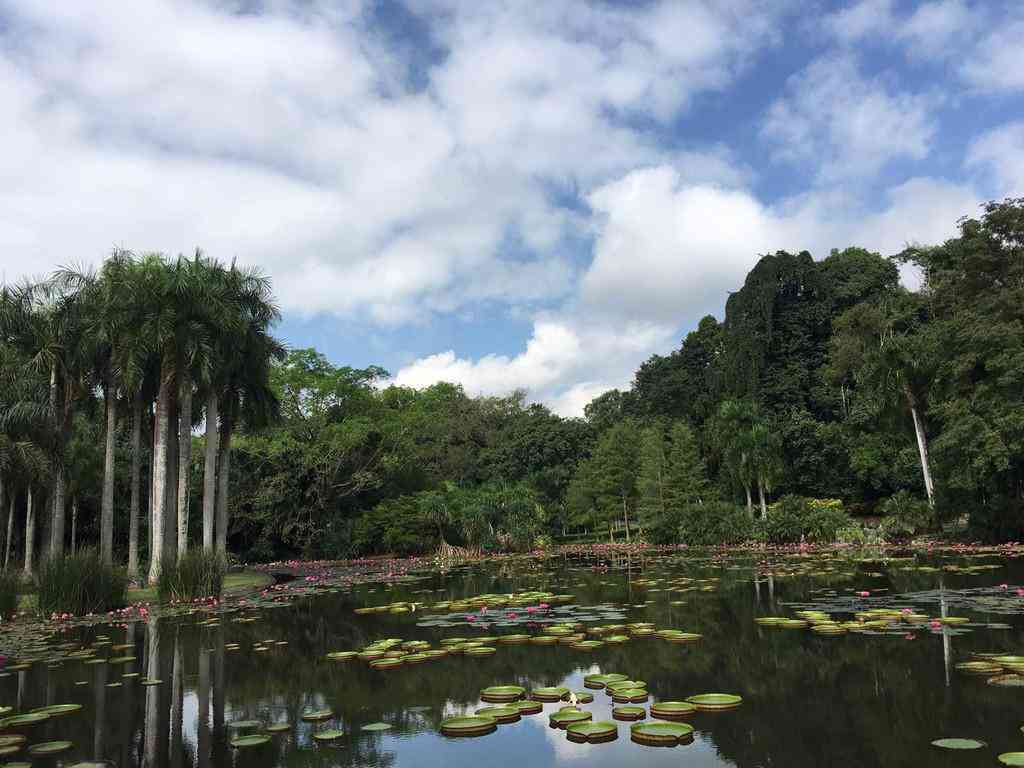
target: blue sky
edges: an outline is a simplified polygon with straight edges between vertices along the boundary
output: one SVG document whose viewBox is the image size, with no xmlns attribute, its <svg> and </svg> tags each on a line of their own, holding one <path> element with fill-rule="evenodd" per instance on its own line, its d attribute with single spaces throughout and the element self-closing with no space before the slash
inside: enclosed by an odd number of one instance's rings
<svg viewBox="0 0 1024 768">
<path fill-rule="evenodd" d="M 783 248 L 826 256 L 830 248 L 857 244 L 891 254 L 910 242 L 939 242 L 983 200 L 1024 193 L 1024 4 L 1011 0 L 861 0 L 813 3 L 790 0 L 668 0 L 643 2 L 470 0 L 97 0 L 87 3 L 0 0 L 0 109 L 5 117 L 4 151 L 0 155 L 0 263 L 8 280 L 65 263 L 99 263 L 113 246 L 178 253 L 200 246 L 213 256 L 259 265 L 272 276 L 285 316 L 279 332 L 290 345 L 316 346 L 341 365 L 385 365 L 399 383 L 420 387 L 441 379 L 460 381 L 471 393 L 501 393 L 516 387 L 568 415 L 609 387 L 626 385 L 643 358 L 671 350 L 702 315 L 720 310 L 760 254 Z"/>
</svg>

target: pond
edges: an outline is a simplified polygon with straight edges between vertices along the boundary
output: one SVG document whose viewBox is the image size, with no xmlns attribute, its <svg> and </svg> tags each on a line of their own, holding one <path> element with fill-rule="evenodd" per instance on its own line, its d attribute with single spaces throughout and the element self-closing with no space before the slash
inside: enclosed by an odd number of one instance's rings
<svg viewBox="0 0 1024 768">
<path fill-rule="evenodd" d="M 401 573 L 383 582 L 353 584 L 324 572 L 297 598 L 263 597 L 130 624 L 79 627 L 34 642 L 9 661 L 0 681 L 0 704 L 16 714 L 63 703 L 40 723 L 0 729 L 10 760 L 57 766 L 97 761 L 116 766 L 384 766 L 402 768 L 473 766 L 775 766 L 996 766 L 998 754 L 1024 750 L 1024 675 L 1024 637 L 1024 574 L 1017 549 L 901 552 L 664 552 L 499 559 L 447 570 Z M 580 694 L 579 709 L 615 730 L 592 729 L 595 743 L 578 743 L 549 722 L 565 701 L 525 705 L 525 699 L 495 704 L 481 699 L 483 688 L 520 685 L 529 697 L 540 689 L 564 687 Z M 612 717 L 631 697 L 647 723 L 682 724 L 683 741 L 670 749 L 634 741 L 630 722 Z M 442 734 L 444 720 L 496 705 L 503 723 L 483 725 L 484 735 L 454 738 Z M 708 693 L 734 694 L 742 701 L 719 710 L 673 704 L 674 719 L 653 718 L 652 705 Z M 620 674 L 640 683 L 618 701 L 588 675 Z M 931 743 L 947 737 L 985 742 L 974 750 L 944 750 Z M 58 756 L 27 755 L 28 746 L 71 741 Z M 567 637 L 582 628 L 586 643 Z"/>
</svg>

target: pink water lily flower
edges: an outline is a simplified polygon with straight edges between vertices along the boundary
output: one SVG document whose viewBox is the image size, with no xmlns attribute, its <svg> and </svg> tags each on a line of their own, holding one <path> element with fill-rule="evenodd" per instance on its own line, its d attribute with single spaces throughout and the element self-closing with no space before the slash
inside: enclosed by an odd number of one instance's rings
<svg viewBox="0 0 1024 768">
<path fill-rule="evenodd" d="M 533 606 L 530 606 L 526 608 L 526 612 L 531 614 L 537 612 L 538 608 Z"/>
<path fill-rule="evenodd" d="M 473 615 L 467 615 L 466 620 L 470 622 L 474 622 L 477 621 L 477 616 Z"/>
<path fill-rule="evenodd" d="M 938 620 L 932 620 L 929 622 L 929 626 L 933 629 L 938 629 L 942 627 L 942 622 Z"/>
<path fill-rule="evenodd" d="M 868 597 L 870 596 L 870 592 L 866 591 L 859 591 L 855 594 L 860 597 Z"/>
<path fill-rule="evenodd" d="M 542 610 L 546 610 L 550 607 L 549 604 L 545 603 L 540 603 L 538 607 Z"/>
</svg>

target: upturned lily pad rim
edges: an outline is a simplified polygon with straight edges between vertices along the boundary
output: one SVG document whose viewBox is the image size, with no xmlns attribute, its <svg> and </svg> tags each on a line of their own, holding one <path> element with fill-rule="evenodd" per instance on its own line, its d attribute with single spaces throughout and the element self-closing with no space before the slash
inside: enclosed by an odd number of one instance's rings
<svg viewBox="0 0 1024 768">
<path fill-rule="evenodd" d="M 524 687 L 516 685 L 499 685 L 497 686 L 490 686 L 481 690 L 481 698 L 492 698 L 496 700 L 500 698 L 508 700 L 514 700 L 522 697 L 527 692 Z"/>
<path fill-rule="evenodd" d="M 494 718 L 500 724 L 505 724 L 518 721 L 521 717 L 521 713 L 517 707 L 513 706 L 503 706 L 495 705 L 475 710 L 474 715 Z"/>
<path fill-rule="evenodd" d="M 629 721 L 644 719 L 647 717 L 647 711 L 643 706 L 626 704 L 621 706 L 613 707 L 612 712 L 613 718 Z"/>
<path fill-rule="evenodd" d="M 83 705 L 76 703 L 69 703 L 65 704 L 53 704 L 33 709 L 30 713 L 43 713 L 55 717 L 70 714 L 82 710 Z"/>
<path fill-rule="evenodd" d="M 345 735 L 344 732 L 338 729 L 326 729 L 326 730 L 312 733 L 314 739 L 318 741 L 334 741 L 340 739 Z"/>
<path fill-rule="evenodd" d="M 287 723 L 272 723 L 265 728 L 268 733 L 282 733 L 290 731 L 292 728 L 291 724 Z"/>
<path fill-rule="evenodd" d="M 361 726 L 361 731 L 374 732 L 379 732 L 392 729 L 394 727 L 392 724 L 383 722 L 376 722 Z"/>
<path fill-rule="evenodd" d="M 665 744 L 675 744 L 692 736 L 694 728 L 686 723 L 659 722 L 635 723 L 630 729 L 632 738 L 642 742 Z"/>
<path fill-rule="evenodd" d="M 655 716 L 664 715 L 671 717 L 679 717 L 691 714 L 697 711 L 697 705 L 688 701 L 662 701 L 654 704 L 650 707 L 651 714 Z"/>
<path fill-rule="evenodd" d="M 247 720 L 240 720 L 227 723 L 227 728 L 234 730 L 245 730 L 253 728 L 259 728 L 261 724 L 258 720 L 251 719 Z"/>
<path fill-rule="evenodd" d="M 40 712 L 29 713 L 11 716 L 0 720 L 0 728 L 12 728 L 28 726 L 33 726 L 47 721 L 51 718 L 49 714 Z"/>
<path fill-rule="evenodd" d="M 1004 765 L 1015 766 L 1024 766 L 1024 752 L 1010 752 L 1006 753 L 1003 753 L 997 756 L 997 760 Z"/>
<path fill-rule="evenodd" d="M 0 736 L 0 747 L 4 747 L 18 745 L 24 745 L 27 741 L 27 737 L 19 734 L 5 734 Z"/>
<path fill-rule="evenodd" d="M 303 713 L 300 718 L 306 722 L 321 722 L 332 718 L 335 716 L 333 710 L 329 709 L 323 709 Z"/>
<path fill-rule="evenodd" d="M 572 723 L 566 727 L 567 736 L 575 736 L 586 741 L 604 741 L 614 739 L 618 734 L 618 727 L 615 723 L 608 721 L 584 721 L 586 722 Z"/>
</svg>

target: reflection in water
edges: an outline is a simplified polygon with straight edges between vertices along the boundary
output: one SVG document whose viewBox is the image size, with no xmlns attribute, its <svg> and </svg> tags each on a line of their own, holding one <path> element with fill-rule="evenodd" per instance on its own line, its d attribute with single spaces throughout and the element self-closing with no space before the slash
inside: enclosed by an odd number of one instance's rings
<svg viewBox="0 0 1024 768">
<path fill-rule="evenodd" d="M 67 763 L 107 760 L 121 768 L 334 767 L 418 768 L 507 767 L 569 765 L 590 768 L 629 766 L 783 767 L 788 768 L 910 766 L 970 766 L 992 764 L 995 752 L 976 763 L 929 751 L 928 742 L 943 735 L 982 738 L 1001 752 L 1019 748 L 1018 716 L 1005 690 L 959 674 L 954 666 L 974 651 L 1024 652 L 1024 627 L 1018 615 L 1000 616 L 1012 629 L 974 627 L 954 640 L 948 631 L 906 633 L 829 637 L 757 626 L 755 616 L 792 614 L 790 603 L 843 598 L 865 588 L 892 595 L 931 589 L 935 602 L 917 608 L 936 616 L 963 615 L 963 588 L 1024 580 L 1024 562 L 1007 560 L 997 575 L 918 572 L 899 565 L 828 561 L 814 568 L 794 554 L 790 576 L 781 568 L 756 567 L 760 556 L 738 562 L 691 555 L 687 561 L 617 558 L 598 565 L 577 558 L 534 566 L 471 567 L 409 583 L 368 586 L 260 612 L 256 622 L 239 622 L 240 614 L 225 614 L 219 625 L 201 626 L 195 616 L 97 630 L 135 648 L 136 668 L 67 660 L 55 667 L 38 660 L 30 669 L 0 680 L 0 704 L 16 703 L 22 712 L 45 703 L 82 702 L 83 712 L 52 721 L 31 740 L 66 738 L 77 744 Z M 353 615 L 353 607 L 411 600 L 427 604 L 473 595 L 538 588 L 574 596 L 577 616 L 607 604 L 622 606 L 627 619 L 700 632 L 703 640 L 685 645 L 639 639 L 586 654 L 564 646 L 502 645 L 491 659 L 458 656 L 383 673 L 361 662 L 335 663 L 323 659 L 328 651 L 360 648 L 379 638 L 425 639 L 435 644 L 443 637 L 506 634 L 503 610 L 490 611 L 491 626 L 420 627 L 432 613 Z M 617 742 L 578 746 L 547 726 L 547 716 L 560 704 L 481 739 L 449 740 L 437 735 L 443 717 L 478 709 L 480 688 L 501 683 L 582 687 L 582 676 L 592 671 L 622 672 L 647 681 L 654 701 L 709 691 L 739 692 L 746 699 L 738 711 L 695 715 L 696 743 L 668 751 L 631 744 L 627 724 L 620 724 Z M 243 752 L 231 749 L 229 721 L 288 722 L 293 729 L 267 746 Z M 330 707 L 338 717 L 319 727 L 301 721 L 304 709 Z M 333 744 L 317 744 L 311 734 L 321 727 L 338 727 L 345 735 Z M 587 707 L 597 719 L 609 717 L 611 701 L 600 691 Z M 372 734 L 361 727 L 381 720 L 393 729 Z M 164 681 L 150 687 L 122 672 Z M 92 630 L 82 630 L 81 642 L 92 642 Z M 239 643 L 240 650 L 225 652 L 225 643 Z"/>
</svg>

